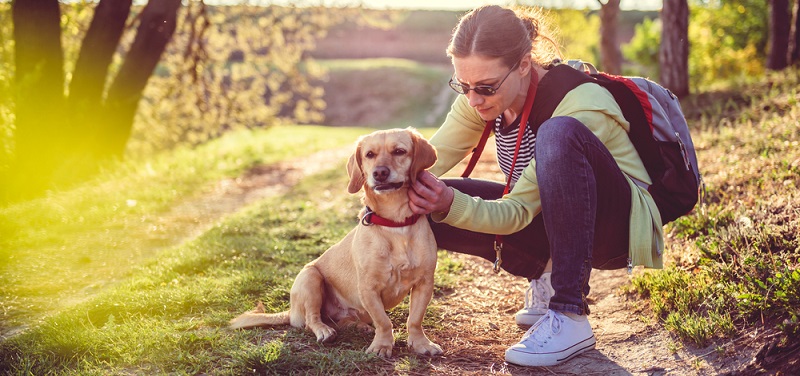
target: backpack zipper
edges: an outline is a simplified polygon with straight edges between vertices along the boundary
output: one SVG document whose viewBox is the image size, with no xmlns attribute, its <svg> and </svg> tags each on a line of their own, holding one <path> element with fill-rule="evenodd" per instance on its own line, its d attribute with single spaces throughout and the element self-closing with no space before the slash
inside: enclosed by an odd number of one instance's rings
<svg viewBox="0 0 800 376">
<path fill-rule="evenodd" d="M 680 147 L 681 153 L 682 156 L 685 163 L 686 169 L 687 171 L 691 170 L 691 166 L 690 162 L 688 158 L 688 154 L 684 144 L 681 139 L 679 134 L 676 130 L 675 135 L 677 137 L 677 141 Z"/>
</svg>

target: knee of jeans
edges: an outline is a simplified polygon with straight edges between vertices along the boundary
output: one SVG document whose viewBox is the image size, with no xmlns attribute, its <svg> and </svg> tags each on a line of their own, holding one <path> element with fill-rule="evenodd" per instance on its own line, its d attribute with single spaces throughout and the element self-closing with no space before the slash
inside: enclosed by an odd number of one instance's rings
<svg viewBox="0 0 800 376">
<path fill-rule="evenodd" d="M 573 139 L 573 135 L 577 132 L 587 128 L 580 121 L 572 117 L 566 116 L 561 116 L 557 117 L 551 118 L 542 123 L 537 132 L 537 142 L 543 139 L 552 142 Z"/>
<path fill-rule="evenodd" d="M 589 130 L 578 120 L 574 118 L 565 116 L 551 118 L 542 123 L 537 132 L 536 136 L 535 157 L 537 164 L 546 163 L 550 160 L 560 159 L 564 154 L 580 146 L 579 138 L 575 136 L 581 132 Z"/>
</svg>

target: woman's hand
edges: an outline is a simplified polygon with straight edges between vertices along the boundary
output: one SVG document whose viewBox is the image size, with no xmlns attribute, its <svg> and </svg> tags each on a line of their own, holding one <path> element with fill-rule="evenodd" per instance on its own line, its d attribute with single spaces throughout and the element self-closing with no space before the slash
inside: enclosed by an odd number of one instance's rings
<svg viewBox="0 0 800 376">
<path fill-rule="evenodd" d="M 409 198 L 409 205 L 412 211 L 416 214 L 428 214 L 434 212 L 448 213 L 454 197 L 453 190 L 440 180 L 428 171 L 421 171 L 417 177 L 417 181 L 413 184 L 408 192 Z"/>
</svg>

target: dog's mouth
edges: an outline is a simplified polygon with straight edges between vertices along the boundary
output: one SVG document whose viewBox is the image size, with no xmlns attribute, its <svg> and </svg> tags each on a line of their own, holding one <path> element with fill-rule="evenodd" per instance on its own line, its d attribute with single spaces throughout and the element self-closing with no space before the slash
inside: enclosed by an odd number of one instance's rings
<svg viewBox="0 0 800 376">
<path fill-rule="evenodd" d="M 396 182 L 394 183 L 386 183 L 377 185 L 373 188 L 375 191 L 382 192 L 391 191 L 399 189 L 405 184 L 402 182 Z"/>
</svg>

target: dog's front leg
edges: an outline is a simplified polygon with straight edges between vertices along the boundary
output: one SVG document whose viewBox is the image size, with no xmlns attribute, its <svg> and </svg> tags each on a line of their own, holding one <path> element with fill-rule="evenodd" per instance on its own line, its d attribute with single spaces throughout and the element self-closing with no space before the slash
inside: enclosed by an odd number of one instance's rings
<svg viewBox="0 0 800 376">
<path fill-rule="evenodd" d="M 423 330 L 422 325 L 423 318 L 433 293 L 433 280 L 432 279 L 423 281 L 412 288 L 410 296 L 409 309 L 409 314 L 407 323 L 408 333 L 408 343 L 418 354 L 433 355 L 441 355 L 443 351 L 440 346 L 428 339 Z"/>
<path fill-rule="evenodd" d="M 392 322 L 386 313 L 383 302 L 378 292 L 372 288 L 368 287 L 360 289 L 359 293 L 361 301 L 365 309 L 371 318 L 375 329 L 375 335 L 372 342 L 365 352 L 369 353 L 374 353 L 381 357 L 391 357 L 394 342 Z"/>
</svg>

